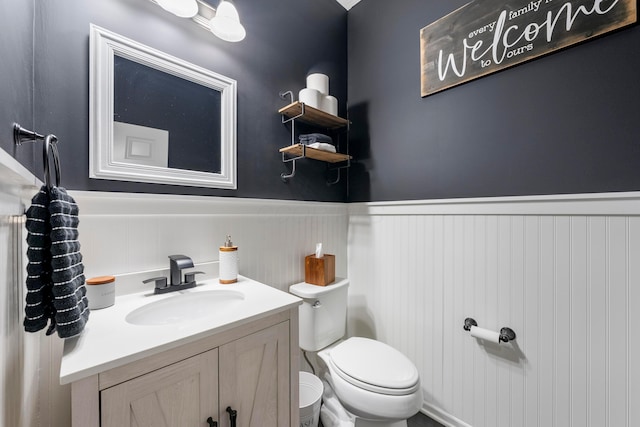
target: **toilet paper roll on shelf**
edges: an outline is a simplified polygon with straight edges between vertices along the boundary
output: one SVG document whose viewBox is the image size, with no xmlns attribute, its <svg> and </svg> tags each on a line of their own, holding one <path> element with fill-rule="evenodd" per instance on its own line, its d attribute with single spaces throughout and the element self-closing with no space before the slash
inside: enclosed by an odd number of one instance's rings
<svg viewBox="0 0 640 427">
<path fill-rule="evenodd" d="M 328 95 L 326 95 L 322 97 L 321 109 L 326 112 L 335 116 L 337 116 L 338 112 L 338 102 L 336 98 L 332 96 Z"/>
<path fill-rule="evenodd" d="M 516 333 L 510 328 L 504 327 L 498 332 L 483 328 L 478 327 L 477 322 L 472 318 L 466 318 L 463 329 L 470 332 L 471 336 L 476 338 L 495 343 L 505 342 L 506 343 L 516 339 Z"/>
<path fill-rule="evenodd" d="M 307 87 L 308 88 L 317 90 L 320 94 L 325 95 L 329 95 L 329 78 L 327 75 L 320 73 L 314 73 L 308 75 L 306 79 Z"/>
<path fill-rule="evenodd" d="M 315 89 L 311 88 L 305 88 L 299 91 L 299 101 L 305 104 L 314 108 L 321 109 L 322 105 L 323 97 L 319 91 Z"/>
</svg>

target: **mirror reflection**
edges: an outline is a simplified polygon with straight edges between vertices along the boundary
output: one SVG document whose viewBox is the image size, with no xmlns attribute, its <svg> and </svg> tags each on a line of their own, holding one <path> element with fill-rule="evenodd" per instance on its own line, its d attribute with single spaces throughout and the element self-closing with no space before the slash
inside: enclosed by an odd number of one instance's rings
<svg viewBox="0 0 640 427">
<path fill-rule="evenodd" d="M 220 92 L 116 55 L 114 61 L 114 146 L 116 161 L 214 173 L 220 173 Z"/>
</svg>

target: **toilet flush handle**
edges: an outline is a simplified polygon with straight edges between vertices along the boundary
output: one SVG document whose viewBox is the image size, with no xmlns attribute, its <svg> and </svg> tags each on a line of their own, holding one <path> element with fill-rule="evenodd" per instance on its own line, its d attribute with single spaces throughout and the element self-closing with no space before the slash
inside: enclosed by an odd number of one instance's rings
<svg viewBox="0 0 640 427">
<path fill-rule="evenodd" d="M 316 301 L 312 304 L 312 308 L 320 308 L 322 305 L 320 301 L 318 300 L 314 300 Z"/>
</svg>

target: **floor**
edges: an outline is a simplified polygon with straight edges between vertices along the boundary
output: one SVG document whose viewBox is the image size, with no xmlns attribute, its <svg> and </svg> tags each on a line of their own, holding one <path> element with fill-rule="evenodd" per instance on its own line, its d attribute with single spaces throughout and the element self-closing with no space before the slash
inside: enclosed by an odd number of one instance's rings
<svg viewBox="0 0 640 427">
<path fill-rule="evenodd" d="M 444 426 L 428 417 L 420 413 L 418 413 L 413 417 L 409 419 L 407 423 L 409 427 L 444 427 Z M 319 423 L 319 427 L 322 427 L 322 423 Z"/>
<path fill-rule="evenodd" d="M 407 421 L 408 427 L 444 427 L 443 425 L 420 413 L 419 413 Z"/>
</svg>

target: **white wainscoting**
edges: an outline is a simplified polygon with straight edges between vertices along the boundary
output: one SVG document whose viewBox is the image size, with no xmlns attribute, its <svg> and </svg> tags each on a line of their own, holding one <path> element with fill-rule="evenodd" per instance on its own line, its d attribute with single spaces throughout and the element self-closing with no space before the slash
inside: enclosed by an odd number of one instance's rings
<svg viewBox="0 0 640 427">
<path fill-rule="evenodd" d="M 350 334 L 373 336 L 403 351 L 418 366 L 425 395 L 424 412 L 446 425 L 482 427 L 631 427 L 640 425 L 640 335 L 634 315 L 640 308 L 640 196 L 636 193 L 595 195 L 459 200 L 427 202 L 351 204 L 349 210 Z M 497 345 L 476 340 L 462 329 L 465 317 L 474 317 L 481 327 L 497 330 L 507 325 L 518 334 L 514 343 Z"/>
<path fill-rule="evenodd" d="M 345 276 L 347 272 L 347 233 L 348 221 L 346 204 L 274 200 L 143 194 L 88 192 L 72 191 L 72 195 L 80 207 L 80 221 L 79 230 L 86 276 L 119 275 L 149 271 L 149 275 L 169 268 L 168 254 L 183 254 L 192 258 L 196 264 L 217 263 L 219 250 L 228 234 L 232 236 L 233 243 L 239 247 L 239 273 L 287 292 L 290 285 L 304 280 L 304 256 L 314 253 L 316 243 L 323 242 L 326 253 L 336 255 L 336 275 Z M 118 289 L 119 294 L 128 290 Z"/>
<path fill-rule="evenodd" d="M 25 334 L 23 330 L 24 284 L 24 260 L 26 253 L 23 242 L 26 236 L 24 229 L 24 195 L 34 191 L 39 182 L 21 165 L 3 150 L 0 151 L 0 324 L 0 426 L 11 426 L 30 427 L 39 425 L 39 408 L 48 404 L 47 398 L 41 394 L 39 363 L 41 352 L 41 338 L 35 335 Z"/>
</svg>

